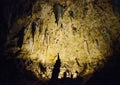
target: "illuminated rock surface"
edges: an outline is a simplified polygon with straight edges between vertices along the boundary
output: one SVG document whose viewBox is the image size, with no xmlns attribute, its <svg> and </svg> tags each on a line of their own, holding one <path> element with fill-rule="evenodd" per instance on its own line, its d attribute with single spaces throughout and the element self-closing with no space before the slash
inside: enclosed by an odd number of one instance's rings
<svg viewBox="0 0 120 85">
<path fill-rule="evenodd" d="M 30 14 L 25 16 L 16 17 L 13 22 L 10 30 L 9 31 L 5 47 L 7 50 L 4 51 L 7 53 L 12 53 L 17 58 L 22 60 L 23 59 L 24 61 L 19 62 L 17 66 L 18 66 L 18 69 L 22 71 L 23 70 L 20 69 L 25 67 L 28 71 L 32 71 L 35 76 L 41 80 L 45 79 L 46 80 L 50 80 L 53 75 L 54 69 L 56 68 L 55 65 L 58 59 L 58 53 L 59 55 L 59 64 L 58 78 L 63 78 L 65 75 L 65 71 L 66 73 L 66 77 L 72 78 L 83 77 L 85 81 L 91 77 L 93 73 L 105 66 L 104 65 L 104 64 L 113 54 L 113 41 L 118 40 L 120 43 L 120 23 L 117 17 L 113 11 L 112 7 L 108 2 L 108 0 L 104 1 L 105 0 L 99 0 L 95 2 L 95 0 L 76 0 L 78 1 L 70 0 L 65 1 L 63 0 L 51 0 L 47 1 L 43 0 L 37 0 L 33 5 Z"/>
</svg>

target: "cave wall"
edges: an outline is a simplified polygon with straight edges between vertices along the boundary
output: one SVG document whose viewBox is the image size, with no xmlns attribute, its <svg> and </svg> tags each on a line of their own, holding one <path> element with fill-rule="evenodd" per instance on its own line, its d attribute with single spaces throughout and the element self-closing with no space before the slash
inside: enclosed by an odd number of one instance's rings
<svg viewBox="0 0 120 85">
<path fill-rule="evenodd" d="M 71 78 L 75 78 L 79 76 L 85 78 L 85 82 L 93 73 L 100 69 L 104 67 L 104 63 L 111 59 L 115 53 L 119 55 L 120 48 L 119 50 L 120 40 L 120 32 L 119 12 L 113 12 L 119 9 L 115 7 L 113 10 L 112 5 L 109 0 L 103 1 L 105 0 L 66 0 L 68 1 L 60 0 L 40 0 L 42 1 L 36 0 L 35 1 L 29 0 L 22 0 L 20 1 L 4 1 L 4 5 L 2 5 L 3 9 L 2 16 L 4 16 L 0 19 L 3 19 L 1 26 L 3 28 L 1 32 L 1 49 L 0 49 L 2 56 L 9 58 L 14 58 L 22 61 L 16 62 L 16 69 L 20 69 L 20 72 L 24 73 L 24 68 L 32 73 L 41 80 L 44 79 L 49 79 L 54 75 L 52 75 L 59 53 L 61 64 L 59 68 L 60 72 L 59 73 L 58 78 L 63 78 L 66 71 L 67 77 Z"/>
</svg>

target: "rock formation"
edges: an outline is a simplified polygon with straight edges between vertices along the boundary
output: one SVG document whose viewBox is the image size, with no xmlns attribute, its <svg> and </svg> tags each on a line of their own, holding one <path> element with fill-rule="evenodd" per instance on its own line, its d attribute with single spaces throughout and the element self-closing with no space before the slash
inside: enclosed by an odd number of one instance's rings
<svg viewBox="0 0 120 85">
<path fill-rule="evenodd" d="M 14 13 L 15 15 L 12 21 L 8 20 L 8 24 L 10 23 L 6 41 L 3 46 L 5 50 L 4 51 L 5 55 L 11 54 L 13 58 L 14 57 L 21 60 L 24 60 L 24 62 L 16 62 L 18 69 L 22 72 L 21 68 L 25 68 L 27 70 L 32 72 L 36 77 L 37 78 L 41 80 L 47 80 L 51 79 L 53 70 L 55 69 L 55 64 L 58 60 L 58 53 L 59 55 L 59 59 L 61 63 L 61 64 L 58 69 L 60 70 L 58 76 L 59 79 L 64 78 L 65 75 L 68 78 L 75 78 L 80 77 L 84 78 L 84 82 L 85 82 L 91 77 L 93 73 L 102 68 L 103 68 L 105 63 L 113 54 L 114 41 L 118 41 L 119 44 L 120 42 L 120 22 L 117 15 L 113 10 L 112 6 L 109 1 L 110 0 L 37 0 L 33 2 L 28 0 L 20 0 L 22 1 L 18 5 L 24 7 L 22 8 L 18 7 L 18 9 L 17 8 L 17 3 L 15 8 L 20 11 Z M 115 49 L 119 50 L 117 49 L 117 43 Z M 10 15 L 9 19 L 12 16 Z"/>
</svg>

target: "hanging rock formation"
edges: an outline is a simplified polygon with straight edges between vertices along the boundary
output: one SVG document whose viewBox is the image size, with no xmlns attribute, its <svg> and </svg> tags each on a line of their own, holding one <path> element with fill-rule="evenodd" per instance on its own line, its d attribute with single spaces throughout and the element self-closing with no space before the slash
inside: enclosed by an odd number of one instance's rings
<svg viewBox="0 0 120 85">
<path fill-rule="evenodd" d="M 13 54 L 16 58 L 26 60 L 25 62 L 19 62 L 18 65 L 20 64 L 24 64 L 25 65 L 21 65 L 26 69 L 34 73 L 36 77 L 40 79 L 40 80 L 44 79 L 48 80 L 51 79 L 53 70 L 55 69 L 55 64 L 58 60 L 58 52 L 60 57 L 59 57 L 61 65 L 59 67 L 60 72 L 59 70 L 58 78 L 64 78 L 65 73 L 66 71 L 66 77 L 71 78 L 83 77 L 85 81 L 91 77 L 93 73 L 100 69 L 104 67 L 104 63 L 113 55 L 113 42 L 117 40 L 119 44 L 120 42 L 120 23 L 118 17 L 113 11 L 112 7 L 108 0 L 54 0 L 36 0 L 35 2 L 31 4 L 29 9 L 30 11 L 15 17 L 10 27 L 6 41 L 5 46 L 4 44 L 5 51 L 4 51 L 6 54 L 9 53 Z M 27 3 L 24 3 L 26 6 L 27 7 Z"/>
</svg>

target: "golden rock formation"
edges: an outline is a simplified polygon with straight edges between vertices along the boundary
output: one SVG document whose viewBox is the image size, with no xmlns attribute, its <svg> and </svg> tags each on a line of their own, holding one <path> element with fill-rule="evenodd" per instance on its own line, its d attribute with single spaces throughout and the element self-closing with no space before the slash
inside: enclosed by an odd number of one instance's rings
<svg viewBox="0 0 120 85">
<path fill-rule="evenodd" d="M 46 2 L 45 0 L 37 0 L 33 5 L 31 11 L 32 9 L 32 11 L 31 15 L 27 16 L 16 17 L 16 18 L 9 32 L 6 44 L 8 45 L 6 46 L 12 45 L 12 47 L 7 49 L 6 52 L 11 52 L 15 54 L 17 58 L 26 60 L 26 61 L 22 63 L 25 65 L 26 69 L 31 71 L 35 74 L 37 78 L 42 79 L 50 79 L 52 76 L 52 72 L 53 70 L 59 54 L 60 62 L 61 60 L 60 71 L 58 77 L 59 78 L 63 78 L 64 76 L 64 72 L 66 72 L 66 77 L 75 78 L 79 76 L 80 76 L 86 79 L 91 76 L 94 72 L 103 67 L 104 67 L 104 64 L 107 60 L 111 56 L 113 51 L 112 50 L 113 41 L 116 40 L 120 40 L 119 33 L 120 35 L 120 23 L 117 17 L 113 11 L 112 7 L 108 0 L 65 0 L 50 0 Z"/>
</svg>

